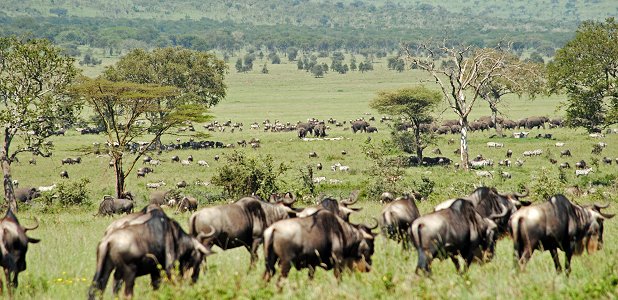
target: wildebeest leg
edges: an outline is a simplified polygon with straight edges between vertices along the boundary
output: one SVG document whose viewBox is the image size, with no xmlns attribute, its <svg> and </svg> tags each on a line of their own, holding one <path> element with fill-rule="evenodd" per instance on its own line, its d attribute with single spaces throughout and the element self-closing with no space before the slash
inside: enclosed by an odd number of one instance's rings
<svg viewBox="0 0 618 300">
<path fill-rule="evenodd" d="M 112 290 L 114 295 L 116 296 L 120 290 L 122 286 L 123 281 L 122 278 L 123 278 L 122 271 L 119 269 L 117 269 L 114 273 L 113 288 Z"/>
<path fill-rule="evenodd" d="M 161 276 L 159 272 L 153 272 L 150 274 L 151 280 L 151 284 L 154 290 L 157 290 L 160 286 L 162 279 L 161 281 Z"/>
<path fill-rule="evenodd" d="M 461 274 L 460 266 L 458 258 L 454 255 L 451 255 L 450 257 L 455 266 L 457 272 Z"/>
<path fill-rule="evenodd" d="M 6 286 L 8 291 L 9 297 L 11 300 L 12 298 L 12 290 L 10 282 L 10 272 L 8 268 L 5 268 L 4 270 L 6 282 Z"/>
<path fill-rule="evenodd" d="M 567 249 L 565 252 L 565 272 L 567 276 L 567 278 L 570 274 L 571 270 L 571 265 L 570 267 L 572 255 L 572 251 L 571 251 Z"/>
<path fill-rule="evenodd" d="M 313 280 L 314 279 L 315 271 L 315 266 L 311 265 L 309 265 L 308 268 L 308 276 L 310 280 Z"/>
<path fill-rule="evenodd" d="M 277 284 L 278 288 L 281 289 L 283 281 L 286 280 L 287 277 L 291 268 L 291 263 L 289 260 L 285 260 L 281 259 L 279 263 L 280 269 L 281 269 L 281 273 L 278 279 Z"/>
<path fill-rule="evenodd" d="M 250 253 L 251 257 L 250 264 L 249 270 L 250 268 L 250 270 L 254 268 L 257 261 L 258 260 L 258 256 L 257 251 L 259 246 L 262 241 L 262 238 L 254 238 L 250 249 L 248 249 Z"/>
<path fill-rule="evenodd" d="M 550 252 L 553 260 L 554 262 L 555 268 L 558 273 L 560 273 L 562 270 L 560 263 L 559 258 L 558 252 L 556 248 L 552 249 L 549 249 Z"/>
<path fill-rule="evenodd" d="M 134 286 L 135 282 L 136 275 L 136 271 L 134 267 L 129 267 L 127 266 L 123 273 L 123 278 L 125 282 L 125 297 L 130 299 L 133 295 Z"/>
</svg>

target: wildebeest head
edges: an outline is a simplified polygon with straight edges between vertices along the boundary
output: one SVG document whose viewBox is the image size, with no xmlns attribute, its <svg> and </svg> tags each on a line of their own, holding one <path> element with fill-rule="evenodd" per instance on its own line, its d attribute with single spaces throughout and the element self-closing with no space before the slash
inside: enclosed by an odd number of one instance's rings
<svg viewBox="0 0 618 300">
<path fill-rule="evenodd" d="M 271 196 L 269 200 L 269 202 L 276 205 L 281 208 L 282 208 L 288 213 L 288 217 L 293 218 L 291 217 L 296 217 L 297 211 L 292 207 L 293 205 L 296 201 L 296 196 L 291 192 L 287 192 L 282 196 L 278 195 L 280 194 L 275 193 L 271 194 Z"/>
<path fill-rule="evenodd" d="M 26 254 L 29 243 L 37 243 L 41 240 L 26 236 L 26 231 L 38 228 L 38 219 L 36 225 L 29 228 L 21 226 L 17 218 L 10 209 L 9 209 L 5 217 L 0 222 L 0 265 L 7 271 L 7 283 L 14 287 L 18 287 L 18 274 L 26 269 Z"/>
<path fill-rule="evenodd" d="M 506 198 L 518 209 L 523 206 L 528 206 L 532 203 L 530 201 L 522 200 L 520 199 L 526 197 L 529 195 L 529 191 L 526 187 L 524 193 L 520 193 L 516 192 L 508 194 L 497 194 L 499 195 L 505 198 Z"/>
<path fill-rule="evenodd" d="M 585 231 L 583 239 L 578 239 L 575 249 L 575 254 L 581 254 L 585 250 L 590 254 L 602 249 L 603 245 L 603 233 L 604 229 L 603 224 L 604 220 L 613 218 L 615 214 L 608 214 L 601 212 L 601 209 L 607 208 L 610 204 L 603 205 L 593 204 L 593 205 L 581 207 L 586 211 L 590 218 L 588 222 L 589 223 Z"/>
<path fill-rule="evenodd" d="M 362 239 L 359 243 L 356 254 L 352 257 L 351 265 L 349 265 L 350 269 L 354 269 L 360 272 L 367 272 L 371 271 L 372 261 L 372 256 L 374 253 L 374 242 L 376 234 L 371 231 L 376 228 L 377 228 L 378 224 L 377 220 L 375 220 L 375 226 L 370 226 L 363 224 L 353 225 L 362 235 Z"/>
<path fill-rule="evenodd" d="M 195 237 L 191 236 L 184 232 L 184 231 L 176 221 L 172 221 L 171 223 L 174 234 L 178 240 L 178 253 L 179 269 L 181 276 L 185 274 L 191 274 L 192 281 L 196 282 L 199 277 L 200 270 L 200 266 L 206 256 L 213 254 L 215 253 L 204 246 L 204 243 L 215 234 L 215 229 L 211 226 L 209 226 L 211 230 L 207 233 L 201 232 Z"/>
</svg>

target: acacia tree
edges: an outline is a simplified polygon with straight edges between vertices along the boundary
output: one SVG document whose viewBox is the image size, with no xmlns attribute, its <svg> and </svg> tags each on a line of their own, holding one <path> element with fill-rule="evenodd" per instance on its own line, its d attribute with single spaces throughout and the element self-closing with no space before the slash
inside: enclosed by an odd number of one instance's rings
<svg viewBox="0 0 618 300">
<path fill-rule="evenodd" d="M 400 117 L 408 122 L 412 130 L 410 139 L 406 138 L 401 139 L 411 144 L 409 145 L 398 145 L 408 147 L 413 150 L 421 161 L 424 153 L 422 151 L 434 141 L 435 136 L 431 131 L 422 131 L 422 126 L 431 123 L 434 119 L 431 114 L 441 100 L 442 96 L 439 92 L 430 90 L 422 86 L 411 88 L 407 88 L 389 92 L 379 92 L 377 97 L 370 103 L 370 107 L 375 109 L 382 113 Z M 397 128 L 394 127 L 393 138 L 397 140 L 401 138 Z M 408 133 L 407 128 L 404 133 L 404 137 Z"/>
<path fill-rule="evenodd" d="M 126 81 L 144 84 L 154 84 L 164 86 L 173 86 L 179 92 L 170 97 L 161 97 L 156 100 L 157 109 L 146 113 L 145 117 L 154 125 L 161 126 L 168 113 L 173 112 L 176 107 L 193 104 L 208 108 L 216 105 L 226 96 L 226 86 L 224 82 L 224 77 L 227 72 L 225 62 L 219 59 L 213 54 L 181 48 L 160 48 L 150 52 L 140 49 L 136 49 L 126 55 L 113 66 L 106 69 L 103 76 L 112 81 Z"/>
<path fill-rule="evenodd" d="M 184 121 L 204 121 L 207 117 L 200 107 L 188 105 L 177 106 L 173 108 L 160 108 L 159 99 L 176 96 L 179 92 L 176 88 L 149 84 L 141 84 L 122 81 L 113 82 L 103 78 L 92 79 L 84 78 L 79 84 L 73 87 L 75 93 L 82 96 L 104 124 L 107 141 L 107 151 L 113 162 L 116 180 L 115 188 L 117 197 L 121 197 L 125 190 L 125 181 L 145 151 L 168 130 L 173 127 L 182 125 Z M 143 139 L 148 136 L 150 141 L 136 150 L 137 155 L 132 158 L 128 158 L 127 154 L 137 138 Z M 164 116 L 159 123 L 142 122 L 145 115 L 161 113 L 161 109 L 165 109 Z M 125 158 L 129 159 L 125 167 Z"/>
<path fill-rule="evenodd" d="M 0 38 L 0 98 L 3 105 L 0 109 L 0 123 L 4 130 L 4 140 L 0 153 L 0 157 L 4 179 L 3 183 L 5 200 L 13 211 L 17 210 L 11 175 L 11 163 L 16 160 L 18 154 L 24 152 L 30 152 L 34 155 L 49 157 L 53 148 L 45 141 L 62 126 L 69 125 L 76 120 L 76 116 L 81 107 L 79 101 L 73 100 L 66 96 L 67 88 L 78 72 L 73 63 L 73 59 L 63 56 L 62 50 L 53 46 L 48 40 L 40 39 L 19 40 L 15 37 Z"/>
<path fill-rule="evenodd" d="M 420 44 L 416 52 L 418 56 L 412 54 L 409 48 L 405 49 L 406 53 L 406 59 L 418 68 L 426 71 L 433 77 L 440 88 L 448 105 L 458 117 L 461 128 L 460 137 L 461 162 L 464 169 L 468 169 L 469 156 L 468 151 L 468 117 L 472 110 L 476 101 L 487 84 L 495 78 L 504 76 L 504 71 L 508 69 L 507 58 L 509 54 L 500 47 L 477 49 L 472 46 L 450 45 L 445 42 L 439 45 Z"/>
<path fill-rule="evenodd" d="M 497 133 L 501 134 L 501 128 L 497 118 L 499 111 L 499 106 L 503 99 L 503 96 L 510 94 L 515 94 L 519 96 L 526 94 L 532 98 L 545 90 L 544 74 L 544 65 L 530 61 L 522 61 L 513 54 L 507 54 L 504 58 L 505 64 L 509 67 L 502 71 L 502 76 L 492 78 L 490 81 L 479 90 L 479 96 L 488 103 L 491 111 L 491 119 Z"/>
<path fill-rule="evenodd" d="M 555 59 L 548 66 L 548 82 L 551 92 L 555 93 L 566 92 L 568 96 L 566 104 L 566 124 L 573 127 L 584 127 L 591 132 L 618 122 L 618 24 L 614 18 L 608 18 L 605 22 L 589 21 L 583 22 L 578 29 L 574 38 L 556 52 Z"/>
</svg>

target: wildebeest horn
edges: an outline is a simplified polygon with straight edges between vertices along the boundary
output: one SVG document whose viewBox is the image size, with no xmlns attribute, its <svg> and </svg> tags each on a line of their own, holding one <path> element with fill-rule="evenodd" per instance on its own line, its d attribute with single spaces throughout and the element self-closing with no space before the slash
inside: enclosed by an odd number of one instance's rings
<svg viewBox="0 0 618 300">
<path fill-rule="evenodd" d="M 604 205 L 600 205 L 596 203 L 594 203 L 594 208 L 598 210 L 603 209 L 609 207 L 610 203 L 608 201 L 608 203 Z"/>
<path fill-rule="evenodd" d="M 345 200 L 341 200 L 341 203 L 345 206 L 352 205 L 356 203 L 358 199 L 358 196 L 359 192 L 357 189 L 350 194 L 350 198 Z"/>
<path fill-rule="evenodd" d="M 502 204 L 499 205 L 502 207 L 502 212 L 499 214 L 493 214 L 488 217 L 488 218 L 493 220 L 495 219 L 504 217 L 508 213 L 508 209 Z"/>
<path fill-rule="evenodd" d="M 375 225 L 373 226 L 365 225 L 368 229 L 372 230 L 377 228 L 379 223 L 377 219 L 374 217 L 370 218 L 373 219 L 375 221 Z"/>
<path fill-rule="evenodd" d="M 520 198 L 527 197 L 529 194 L 529 189 L 526 187 L 524 187 L 524 192 L 523 194 L 521 193 L 516 192 L 512 194 L 518 198 Z"/>
<path fill-rule="evenodd" d="M 614 214 L 606 214 L 602 212 L 599 212 L 600 215 L 607 219 L 610 219 L 614 217 L 616 215 Z"/>
<path fill-rule="evenodd" d="M 196 238 L 201 242 L 205 239 L 212 237 L 216 232 L 215 228 L 209 225 L 207 226 L 210 228 L 210 232 L 208 233 L 200 232 L 197 236 Z"/>
<path fill-rule="evenodd" d="M 286 193 L 284 199 L 283 197 L 282 201 L 286 206 L 289 206 L 293 204 L 296 200 L 296 198 L 294 194 L 290 192 Z M 287 195 L 289 194 L 290 196 Z"/>
<path fill-rule="evenodd" d="M 36 225 L 35 225 L 32 227 L 25 227 L 24 225 L 24 231 L 33 230 L 39 227 L 39 222 L 37 217 L 34 217 L 35 222 L 36 220 Z"/>
</svg>

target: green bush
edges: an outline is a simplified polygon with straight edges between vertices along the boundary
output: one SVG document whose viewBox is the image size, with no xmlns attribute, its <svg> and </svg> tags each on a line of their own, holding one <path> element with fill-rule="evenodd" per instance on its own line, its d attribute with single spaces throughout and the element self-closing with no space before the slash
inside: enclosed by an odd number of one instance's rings
<svg viewBox="0 0 618 300">
<path fill-rule="evenodd" d="M 92 204 L 87 186 L 91 182 L 87 179 L 82 179 L 76 182 L 64 183 L 60 183 L 57 188 L 56 192 L 54 194 L 54 198 L 57 198 L 60 205 L 64 207 L 73 206 L 88 206 Z"/>
<path fill-rule="evenodd" d="M 288 168 L 284 163 L 280 164 L 278 168 L 274 167 L 273 159 L 270 155 L 254 157 L 248 157 L 242 152 L 236 151 L 226 157 L 227 163 L 218 169 L 210 182 L 214 185 L 223 188 L 224 194 L 233 198 L 237 198 L 254 194 L 264 199 L 268 199 L 271 193 L 279 191 L 278 177 L 284 173 Z"/>
</svg>

